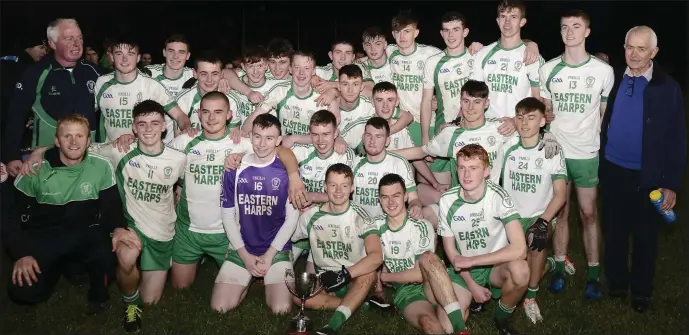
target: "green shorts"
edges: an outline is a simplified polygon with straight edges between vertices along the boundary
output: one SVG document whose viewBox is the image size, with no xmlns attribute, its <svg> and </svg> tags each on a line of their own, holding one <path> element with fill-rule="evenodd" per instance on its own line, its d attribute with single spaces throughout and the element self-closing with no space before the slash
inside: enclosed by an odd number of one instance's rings
<svg viewBox="0 0 689 335">
<path fill-rule="evenodd" d="M 530 218 L 520 218 L 519 220 L 524 232 L 526 233 L 526 232 L 529 228 L 539 217 L 534 217 Z M 553 218 L 550 224 L 551 224 L 553 233 L 555 232 L 557 220 L 557 216 Z"/>
<path fill-rule="evenodd" d="M 149 238 L 134 226 L 128 226 L 135 231 L 141 243 L 142 248 L 140 254 L 140 271 L 166 271 L 170 269 L 173 250 L 173 240 L 167 241 L 159 241 Z"/>
<path fill-rule="evenodd" d="M 435 157 L 434 161 L 429 166 L 431 171 L 436 173 L 447 172 L 451 172 L 453 168 L 452 160 L 448 158 L 445 158 Z"/>
<path fill-rule="evenodd" d="M 576 186 L 584 188 L 592 188 L 597 186 L 599 181 L 598 175 L 599 163 L 599 155 L 594 158 L 588 159 L 565 159 L 567 171 L 568 181 L 573 181 Z"/>
<path fill-rule="evenodd" d="M 488 267 L 474 268 L 470 271 L 471 277 L 477 284 L 481 286 L 487 287 L 491 290 L 493 299 L 498 299 L 501 295 L 501 288 L 495 288 L 490 285 L 490 277 L 493 266 Z M 464 279 L 452 268 L 448 268 L 447 271 L 452 283 L 456 284 L 468 290 L 469 290 L 468 286 Z"/>
<path fill-rule="evenodd" d="M 405 284 L 395 290 L 393 294 L 393 303 L 396 307 L 399 313 L 403 315 L 405 309 L 411 304 L 418 301 L 429 301 L 425 295 L 424 288 L 423 284 Z"/>
<path fill-rule="evenodd" d="M 291 251 L 284 250 L 277 253 L 272 260 L 271 265 L 275 264 L 279 262 L 288 262 L 292 263 L 292 255 Z M 245 269 L 246 268 L 242 260 L 239 256 L 236 250 L 229 250 L 225 259 L 225 260 L 233 263 Z"/>
<path fill-rule="evenodd" d="M 310 240 L 307 238 L 292 243 L 292 247 L 295 248 L 297 248 L 306 251 L 311 251 Z"/>
<path fill-rule="evenodd" d="M 420 123 L 413 121 L 407 128 L 408 131 L 411 138 L 415 145 L 416 146 L 421 146 L 423 145 L 422 140 L 422 134 L 421 127 Z M 435 131 L 435 128 L 432 124 L 429 128 L 429 137 L 432 137 Z"/>
<path fill-rule="evenodd" d="M 229 244 L 226 234 L 222 233 L 207 234 L 190 231 L 187 226 L 177 224 L 175 236 L 173 240 L 174 244 L 172 258 L 175 263 L 182 264 L 195 264 L 201 259 L 204 254 L 211 256 L 219 266 L 222 265 L 228 250 Z"/>
</svg>

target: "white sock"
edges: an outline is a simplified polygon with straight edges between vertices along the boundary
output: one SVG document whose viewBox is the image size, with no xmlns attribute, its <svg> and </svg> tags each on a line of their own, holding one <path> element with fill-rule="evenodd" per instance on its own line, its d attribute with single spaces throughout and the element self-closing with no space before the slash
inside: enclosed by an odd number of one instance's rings
<svg viewBox="0 0 689 335">
<path fill-rule="evenodd" d="M 567 256 L 554 256 L 555 261 L 558 262 L 564 262 L 566 257 Z"/>
<path fill-rule="evenodd" d="M 588 265 L 589 267 L 598 266 L 599 264 L 599 262 L 589 262 Z"/>
<path fill-rule="evenodd" d="M 346 318 L 347 319 L 351 316 L 352 312 L 351 311 L 347 306 L 341 305 L 337 307 L 336 311 L 338 311 L 342 313 Z"/>
<path fill-rule="evenodd" d="M 453 302 L 455 303 L 451 303 L 443 307 L 446 312 L 448 315 L 453 312 L 459 310 L 460 310 L 460 306 L 458 302 Z"/>
</svg>

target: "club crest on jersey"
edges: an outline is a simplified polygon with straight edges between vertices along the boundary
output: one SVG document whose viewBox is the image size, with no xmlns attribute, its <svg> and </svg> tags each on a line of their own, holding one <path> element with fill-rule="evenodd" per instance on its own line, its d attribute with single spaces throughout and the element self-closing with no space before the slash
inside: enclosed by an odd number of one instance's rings
<svg viewBox="0 0 689 335">
<path fill-rule="evenodd" d="M 166 166 L 163 171 L 164 171 L 164 178 L 166 179 L 170 179 L 171 177 L 172 171 L 172 167 L 168 166 Z"/>
<path fill-rule="evenodd" d="M 227 157 L 232 153 L 232 149 L 226 149 L 225 152 L 225 157 Z"/>
<path fill-rule="evenodd" d="M 279 190 L 280 185 L 281 181 L 279 178 L 273 178 L 272 181 L 271 180 L 273 190 Z"/>
<path fill-rule="evenodd" d="M 87 81 L 86 85 L 90 93 L 94 93 L 95 89 L 95 82 L 92 80 L 88 80 L 90 81 Z"/>
<path fill-rule="evenodd" d="M 496 140 L 497 139 L 493 136 L 489 136 L 487 140 L 488 140 L 489 145 L 491 145 L 491 146 L 495 144 Z"/>
<path fill-rule="evenodd" d="M 348 226 L 346 227 L 345 228 L 345 236 L 348 237 L 350 236 L 351 229 L 352 228 Z"/>
<path fill-rule="evenodd" d="M 424 66 L 424 61 L 418 61 L 417 63 L 417 67 L 419 70 L 423 70 Z"/>
<path fill-rule="evenodd" d="M 541 169 L 543 165 L 543 160 L 542 158 L 538 158 L 535 162 L 537 169 Z"/>
<path fill-rule="evenodd" d="M 419 246 L 422 248 L 424 248 L 428 247 L 430 243 L 430 239 L 427 237 L 422 237 L 419 242 Z"/>
<path fill-rule="evenodd" d="M 514 69 L 515 71 L 519 71 L 522 68 L 523 64 L 521 61 L 517 61 L 516 63 L 515 61 Z"/>
<path fill-rule="evenodd" d="M 593 87 L 593 86 L 595 82 L 595 78 L 591 76 L 588 76 L 586 79 L 586 87 L 589 88 Z"/>
<path fill-rule="evenodd" d="M 513 208 L 514 206 L 513 201 L 512 203 L 511 197 L 510 199 L 508 195 L 507 197 L 503 198 L 503 202 L 502 200 L 503 205 L 507 208 Z"/>
<path fill-rule="evenodd" d="M 407 240 L 406 245 L 406 250 L 407 252 L 410 251 L 411 247 L 411 240 Z"/>
<path fill-rule="evenodd" d="M 142 102 L 143 98 L 143 96 L 142 92 L 139 92 L 137 95 L 137 104 L 141 102 Z"/>
<path fill-rule="evenodd" d="M 81 194 L 85 196 L 91 195 L 92 191 L 92 186 L 91 184 L 87 182 L 83 182 L 80 186 Z"/>
<path fill-rule="evenodd" d="M 467 65 L 471 68 L 473 68 L 473 66 L 474 60 L 472 59 L 470 59 L 467 64 L 469 64 Z"/>
</svg>

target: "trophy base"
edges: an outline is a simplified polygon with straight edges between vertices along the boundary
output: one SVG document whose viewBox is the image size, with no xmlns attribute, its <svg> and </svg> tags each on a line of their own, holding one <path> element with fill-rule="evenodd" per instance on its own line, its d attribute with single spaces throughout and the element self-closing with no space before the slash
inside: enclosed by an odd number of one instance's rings
<svg viewBox="0 0 689 335">
<path fill-rule="evenodd" d="M 284 334 L 289 335 L 311 335 L 315 334 L 315 332 L 310 330 L 306 331 L 289 330 Z"/>
</svg>

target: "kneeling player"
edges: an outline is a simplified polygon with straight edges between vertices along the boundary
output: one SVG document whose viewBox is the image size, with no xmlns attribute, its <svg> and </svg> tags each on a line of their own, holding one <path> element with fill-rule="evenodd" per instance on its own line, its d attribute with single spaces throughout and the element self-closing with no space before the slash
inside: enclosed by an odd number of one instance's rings
<svg viewBox="0 0 689 335">
<path fill-rule="evenodd" d="M 468 334 L 456 295 L 453 290 L 453 286 L 442 261 L 434 254 L 435 246 L 435 239 L 433 227 L 428 221 L 411 219 L 405 207 L 406 195 L 404 180 L 397 174 L 388 174 L 381 179 L 379 185 L 379 199 L 385 215 L 376 217 L 375 221 L 381 235 L 385 265 L 389 271 L 381 273 L 381 281 L 392 284 L 395 290 L 393 297 L 394 304 L 408 322 L 427 334 L 436 334 L 457 332 L 457 334 Z M 439 304 L 444 308 L 435 308 Z"/>
<path fill-rule="evenodd" d="M 508 194 L 512 198 L 521 217 L 521 222 L 529 244 L 527 259 L 530 269 L 529 287 L 523 304 L 527 317 L 534 323 L 543 319 L 535 299 L 539 288 L 539 283 L 544 272 L 545 258 L 545 249 L 550 235 L 553 229 L 549 229 L 551 221 L 554 227 L 556 216 L 564 204 L 566 196 L 566 167 L 564 157 L 560 151 L 551 159 L 546 159 L 544 152 L 536 149 L 541 139 L 540 130 L 545 124 L 545 105 L 535 98 L 529 97 L 520 101 L 516 106 L 516 124 L 520 139 L 518 143 L 510 147 L 506 152 L 502 174 L 503 185 Z"/>
<path fill-rule="evenodd" d="M 492 290 L 502 288 L 502 295 L 495 312 L 494 320 L 500 334 L 517 334 L 509 324 L 509 316 L 525 293 L 529 279 L 529 268 L 525 260 L 527 248 L 523 231 L 519 221 L 519 215 L 506 191 L 487 179 L 491 173 L 487 151 L 477 144 L 471 144 L 461 148 L 456 157 L 458 178 L 460 185 L 450 189 L 442 195 L 439 204 L 439 221 L 438 234 L 442 236 L 445 253 L 454 267 L 448 270 L 464 316 L 473 298 L 478 302 L 489 300 Z"/>
<path fill-rule="evenodd" d="M 294 234 L 299 212 L 288 203 L 288 173 L 283 164 L 276 155 L 276 147 L 280 145 L 281 124 L 276 117 L 268 114 L 261 114 L 254 120 L 251 136 L 253 152 L 244 158 L 239 169 L 225 172 L 220 200 L 223 210 L 222 219 L 231 247 L 216 279 L 211 300 L 212 308 L 223 313 L 237 307 L 246 295 L 249 285 L 254 277 L 263 277 L 266 291 L 266 302 L 275 314 L 288 312 L 291 308 L 290 293 L 284 281 L 286 271 L 292 269 L 290 237 Z"/>
<path fill-rule="evenodd" d="M 328 202 L 311 208 L 302 214 L 292 241 L 308 238 L 310 242 L 311 253 L 316 271 L 323 271 L 320 276 L 321 283 L 327 292 L 323 292 L 306 301 L 306 307 L 312 309 L 335 309 L 336 311 L 326 326 L 316 333 L 321 334 L 335 334 L 356 309 L 363 303 L 376 281 L 376 269 L 381 265 L 383 260 L 378 230 L 367 212 L 349 200 L 350 195 L 353 191 L 353 173 L 350 167 L 341 163 L 330 165 L 325 174 L 325 190 L 328 196 Z M 295 298 L 294 303 L 301 303 Z"/>
</svg>

